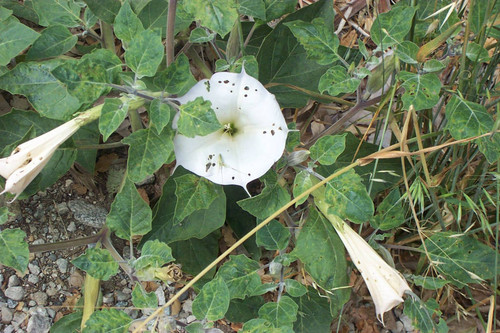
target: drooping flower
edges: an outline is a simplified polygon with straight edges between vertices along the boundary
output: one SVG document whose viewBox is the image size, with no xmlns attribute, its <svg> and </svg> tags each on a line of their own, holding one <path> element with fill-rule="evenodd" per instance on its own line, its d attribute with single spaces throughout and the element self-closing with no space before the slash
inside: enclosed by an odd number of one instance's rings
<svg viewBox="0 0 500 333">
<path fill-rule="evenodd" d="M 5 188 L 0 194 L 7 192 L 15 194 L 14 201 L 41 171 L 48 162 L 58 147 L 78 130 L 82 126 L 90 121 L 94 120 L 96 116 L 94 113 L 88 112 L 83 114 L 69 121 L 42 135 L 21 144 L 14 149 L 10 156 L 0 159 L 0 175 L 6 179 Z"/>
<path fill-rule="evenodd" d="M 348 252 L 355 265 L 360 272 L 374 301 L 377 317 L 383 325 L 383 314 L 404 301 L 402 297 L 405 291 L 412 291 L 403 276 L 396 270 L 387 264 L 373 248 L 357 233 L 348 225 L 339 219 L 343 223 L 332 223 Z"/>
<path fill-rule="evenodd" d="M 225 185 L 239 185 L 245 188 L 249 182 L 265 174 L 282 155 L 284 149 L 288 131 L 286 122 L 274 95 L 269 92 L 259 81 L 245 73 L 243 68 L 240 74 L 223 72 L 214 74 L 210 80 L 201 80 L 185 95 L 177 99 L 182 104 L 192 101 L 199 97 L 210 101 L 219 122 L 223 125 L 221 129 L 205 136 L 197 136 L 190 138 L 177 133 L 174 139 L 174 146 L 177 163 L 192 172 L 208 179 L 215 183 Z M 174 130 L 177 122 L 174 118 Z"/>
</svg>

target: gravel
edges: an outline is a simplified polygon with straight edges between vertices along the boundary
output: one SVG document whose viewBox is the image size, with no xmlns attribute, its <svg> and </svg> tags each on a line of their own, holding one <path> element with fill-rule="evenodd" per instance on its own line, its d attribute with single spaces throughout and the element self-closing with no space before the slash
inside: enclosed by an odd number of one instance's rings
<svg viewBox="0 0 500 333">
<path fill-rule="evenodd" d="M 5 296 L 10 299 L 15 301 L 19 301 L 22 300 L 25 294 L 25 291 L 23 287 L 21 286 L 15 286 L 11 287 L 8 287 L 5 291 Z"/>
<path fill-rule="evenodd" d="M 76 199 L 78 200 L 72 200 L 68 202 L 68 207 L 72 212 L 75 219 L 79 222 L 87 226 L 97 228 L 101 228 L 105 223 L 106 219 L 107 211 L 104 207 L 93 204 L 91 204 L 84 200 Z"/>
</svg>

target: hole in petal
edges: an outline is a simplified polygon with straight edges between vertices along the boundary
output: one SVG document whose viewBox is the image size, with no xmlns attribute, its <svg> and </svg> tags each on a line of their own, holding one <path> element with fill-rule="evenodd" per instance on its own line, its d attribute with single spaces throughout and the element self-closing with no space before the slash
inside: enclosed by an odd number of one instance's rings
<svg viewBox="0 0 500 333">
<path fill-rule="evenodd" d="M 246 95 L 245 93 L 244 97 L 248 97 L 247 93 Z"/>
<path fill-rule="evenodd" d="M 282 130 L 281 126 L 277 128 L 279 129 L 277 130 Z"/>
<path fill-rule="evenodd" d="M 263 131 L 263 134 L 266 134 L 267 132 L 268 131 Z"/>
<path fill-rule="evenodd" d="M 235 180 L 235 176 L 232 176 L 232 180 Z"/>
<path fill-rule="evenodd" d="M 248 172 L 248 176 L 251 176 L 250 172 L 249 174 Z"/>
<path fill-rule="evenodd" d="M 272 137 L 273 136 L 275 135 L 275 131 L 273 130 L 271 130 Z"/>
<path fill-rule="evenodd" d="M 229 83 L 229 80 L 224 80 L 224 83 L 227 84 Z"/>
<path fill-rule="evenodd" d="M 14 151 L 13 154 L 18 154 L 16 153 L 20 152 L 20 148 L 17 147 Z"/>
<path fill-rule="evenodd" d="M 244 90 L 249 90 L 250 89 L 247 85 L 246 87 L 245 85 Z"/>
<path fill-rule="evenodd" d="M 223 82 L 219 80 L 218 83 L 222 83 Z"/>
</svg>

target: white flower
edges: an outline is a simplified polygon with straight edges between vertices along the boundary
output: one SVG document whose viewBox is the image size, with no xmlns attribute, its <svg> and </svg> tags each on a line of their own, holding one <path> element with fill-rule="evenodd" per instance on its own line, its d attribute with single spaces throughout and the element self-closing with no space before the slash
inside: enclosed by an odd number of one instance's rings
<svg viewBox="0 0 500 333">
<path fill-rule="evenodd" d="M 267 91 L 259 81 L 245 73 L 243 68 L 241 73 L 216 73 L 208 80 L 199 81 L 188 93 L 177 100 L 182 104 L 186 103 L 200 97 L 210 102 L 219 122 L 223 125 L 222 129 L 205 136 L 197 136 L 193 138 L 189 138 L 178 133 L 174 139 L 174 145 L 177 164 L 215 183 L 225 185 L 234 184 L 246 188 L 247 183 L 265 174 L 282 155 L 284 149 L 288 131 L 286 123 L 274 95 Z M 172 127 L 176 128 L 177 116 Z"/>
<path fill-rule="evenodd" d="M 411 291 L 411 290 L 403 276 L 396 270 L 387 264 L 363 238 L 339 218 L 341 223 L 332 223 L 345 246 L 352 260 L 364 279 L 374 302 L 377 316 L 377 317 L 383 325 L 383 314 L 391 309 L 403 301 L 402 297 L 406 290 Z"/>
<path fill-rule="evenodd" d="M 0 159 L 0 175 L 6 179 L 5 188 L 0 194 L 7 192 L 15 194 L 14 200 L 18 197 L 29 184 L 40 172 L 50 159 L 58 147 L 78 130 L 83 124 L 82 118 L 75 118 L 40 136 L 23 143 L 16 147 L 9 157 Z"/>
</svg>

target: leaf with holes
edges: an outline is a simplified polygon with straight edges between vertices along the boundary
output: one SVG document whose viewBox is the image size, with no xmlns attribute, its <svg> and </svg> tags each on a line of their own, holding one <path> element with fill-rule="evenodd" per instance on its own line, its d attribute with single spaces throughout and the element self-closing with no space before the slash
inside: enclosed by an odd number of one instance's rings
<svg viewBox="0 0 500 333">
<path fill-rule="evenodd" d="M 404 81 L 402 85 L 405 89 L 405 92 L 402 97 L 404 110 L 408 110 L 412 104 L 416 111 L 431 108 L 436 105 L 439 100 L 439 95 L 441 87 L 441 83 L 437 75 L 432 73 L 422 75 L 403 71 L 397 76 L 400 80 Z"/>
</svg>

